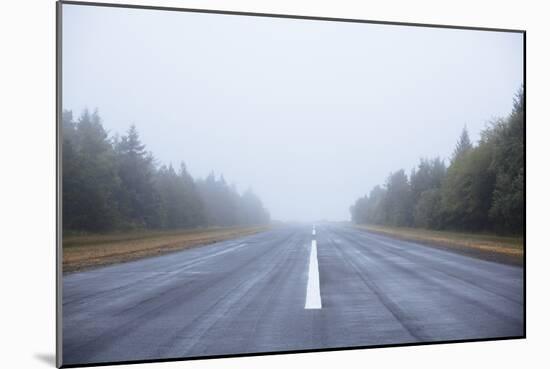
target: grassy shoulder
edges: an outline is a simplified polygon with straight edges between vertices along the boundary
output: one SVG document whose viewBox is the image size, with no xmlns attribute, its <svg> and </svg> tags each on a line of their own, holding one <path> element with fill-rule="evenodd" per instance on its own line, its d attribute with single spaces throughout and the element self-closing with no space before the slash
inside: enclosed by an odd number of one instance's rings
<svg viewBox="0 0 550 369">
<path fill-rule="evenodd" d="M 387 236 L 409 241 L 416 241 L 425 244 L 458 252 L 487 260 L 502 262 L 517 265 L 522 265 L 524 258 L 524 241 L 523 237 L 512 237 L 498 236 L 492 234 L 440 231 L 412 228 L 379 226 L 377 225 L 355 225 L 357 228 Z"/>
<path fill-rule="evenodd" d="M 258 233 L 267 230 L 270 226 L 259 226 L 255 227 L 226 227 L 171 231 L 138 231 L 114 233 L 110 234 L 70 235 L 63 237 L 63 273 L 72 272 L 90 268 L 144 258 L 181 250 L 200 245 L 204 245 Z"/>
</svg>

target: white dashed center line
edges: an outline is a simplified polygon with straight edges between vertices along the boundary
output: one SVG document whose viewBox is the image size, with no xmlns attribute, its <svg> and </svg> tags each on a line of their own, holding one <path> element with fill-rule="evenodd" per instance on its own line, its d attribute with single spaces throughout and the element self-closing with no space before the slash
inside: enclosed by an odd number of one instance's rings
<svg viewBox="0 0 550 369">
<path fill-rule="evenodd" d="M 311 247 L 309 263 L 308 281 L 307 285 L 306 300 L 304 309 L 321 309 L 322 307 L 320 292 L 319 271 L 317 253 L 317 244 L 315 238 L 311 243 Z M 315 235 L 315 227 L 312 232 L 312 235 Z"/>
</svg>

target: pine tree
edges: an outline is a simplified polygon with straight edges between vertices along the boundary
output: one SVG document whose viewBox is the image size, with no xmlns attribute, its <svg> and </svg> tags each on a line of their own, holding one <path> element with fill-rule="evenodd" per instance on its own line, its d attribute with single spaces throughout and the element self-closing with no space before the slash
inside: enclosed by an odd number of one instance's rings
<svg viewBox="0 0 550 369">
<path fill-rule="evenodd" d="M 469 135 L 466 126 L 464 126 L 459 139 L 455 147 L 455 149 L 452 156 L 452 160 L 451 161 L 453 162 L 459 159 L 472 149 L 473 146 L 469 137 Z"/>
<path fill-rule="evenodd" d="M 138 228 L 149 227 L 160 227 L 159 215 L 160 197 L 156 191 L 153 183 L 154 161 L 152 154 L 146 151 L 145 145 L 141 143 L 136 127 L 132 125 L 125 136 L 122 136 L 116 146 L 117 162 L 118 174 L 121 181 L 121 185 L 118 194 L 120 209 L 126 220 L 127 226 Z"/>
<path fill-rule="evenodd" d="M 115 196 L 119 185 L 119 181 L 114 163 L 114 153 L 107 134 L 102 125 L 97 111 L 91 114 L 86 109 L 77 122 L 72 122 L 72 114 L 64 113 L 63 133 L 64 137 L 63 158 L 63 215 L 65 228 L 92 231 L 104 231 L 114 229 L 119 218 L 117 203 Z"/>
<path fill-rule="evenodd" d="M 386 187 L 386 194 L 384 203 L 388 224 L 396 226 L 407 226 L 411 224 L 412 218 L 412 201 L 410 185 L 405 171 L 402 169 L 388 176 Z"/>
<path fill-rule="evenodd" d="M 525 169 L 524 158 L 524 104 L 525 106 L 523 86 L 516 95 L 513 106 L 513 110 L 508 118 L 497 123 L 492 130 L 492 138 L 495 145 L 493 167 L 496 174 L 496 181 L 492 199 L 492 205 L 490 211 L 490 216 L 498 230 L 505 233 L 522 233 L 524 229 L 524 210 L 525 206 L 524 195 Z"/>
</svg>

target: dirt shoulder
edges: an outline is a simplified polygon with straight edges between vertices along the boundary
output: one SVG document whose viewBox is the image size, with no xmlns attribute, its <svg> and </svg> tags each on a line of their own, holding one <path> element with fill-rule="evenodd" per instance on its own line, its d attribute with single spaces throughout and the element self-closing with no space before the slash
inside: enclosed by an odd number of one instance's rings
<svg viewBox="0 0 550 369">
<path fill-rule="evenodd" d="M 257 227 L 237 227 L 209 228 L 193 230 L 167 231 L 142 231 L 110 234 L 104 235 L 79 235 L 63 237 L 63 273 L 73 272 L 91 268 L 149 257 L 190 248 L 254 234 L 265 231 L 270 228 L 267 225 Z"/>
<path fill-rule="evenodd" d="M 524 239 L 521 237 L 506 237 L 487 234 L 466 233 L 460 232 L 437 231 L 411 228 L 390 227 L 370 225 L 354 225 L 356 228 L 386 236 L 392 237 L 403 240 L 417 242 L 431 246 L 456 252 L 486 260 L 493 261 L 515 265 L 523 265 L 524 257 Z"/>
</svg>

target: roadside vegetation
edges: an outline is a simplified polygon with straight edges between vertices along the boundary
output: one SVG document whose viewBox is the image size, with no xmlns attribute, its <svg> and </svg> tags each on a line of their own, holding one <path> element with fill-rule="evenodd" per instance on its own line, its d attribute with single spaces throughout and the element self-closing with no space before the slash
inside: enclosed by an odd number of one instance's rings
<svg viewBox="0 0 550 369">
<path fill-rule="evenodd" d="M 241 194 L 221 176 L 212 173 L 204 179 L 193 179 L 182 162 L 176 170 L 172 165 L 159 164 L 141 141 L 136 127 L 132 125 L 124 136 L 108 135 L 97 111 L 91 113 L 85 110 L 77 120 L 70 111 L 64 111 L 62 118 L 62 214 L 64 234 L 87 233 L 107 233 L 137 230 L 147 231 L 192 229 L 211 227 L 247 227 L 268 224 L 271 218 L 257 195 L 250 189 Z"/>
<path fill-rule="evenodd" d="M 194 179 L 188 172 L 185 165 L 181 163 L 177 171 L 172 165 L 159 164 L 141 141 L 136 127 L 132 125 L 124 136 L 108 135 L 97 111 L 91 113 L 85 110 L 77 120 L 70 111 L 64 111 L 62 118 L 62 167 L 63 271 L 67 272 L 157 255 L 186 248 L 244 236 L 265 230 L 271 218 L 258 196 L 250 189 L 241 194 L 221 176 L 217 176 L 212 173 L 204 179 Z"/>
<path fill-rule="evenodd" d="M 524 213 L 524 182 L 525 178 L 524 155 L 524 93 L 522 87 L 515 97 L 512 111 L 508 117 L 493 121 L 483 132 L 477 145 L 471 142 L 465 127 L 448 164 L 441 158 L 423 159 L 408 175 L 403 168 L 390 174 L 384 186 L 376 186 L 366 195 L 358 199 L 350 208 L 352 222 L 362 225 L 370 225 L 370 230 L 379 226 L 378 230 L 411 237 L 432 238 L 444 243 L 453 244 L 475 243 L 478 247 L 501 248 L 508 252 L 523 255 Z M 506 239 L 482 234 L 511 236 L 508 243 Z M 415 229 L 438 231 L 453 231 L 462 233 L 420 231 Z M 481 234 L 467 237 L 464 232 Z M 396 227 L 406 227 L 400 231 Z"/>
<path fill-rule="evenodd" d="M 394 227 L 375 225 L 356 225 L 356 227 L 375 233 L 407 241 L 418 242 L 444 249 L 450 250 L 471 256 L 478 257 L 486 260 L 503 262 L 516 265 L 522 265 L 524 254 L 524 240 L 522 236 L 501 236 L 493 234 L 434 230 L 406 227 Z"/>
<path fill-rule="evenodd" d="M 193 247 L 199 245 L 204 245 L 253 234 L 267 230 L 268 226 L 255 226 L 251 227 L 214 227 L 203 229 L 182 230 L 176 231 L 157 230 L 147 231 L 143 230 L 105 234 L 90 234 L 70 235 L 63 238 L 63 272 L 72 272 L 94 267 L 133 260 L 146 257 L 160 255 Z"/>
</svg>

